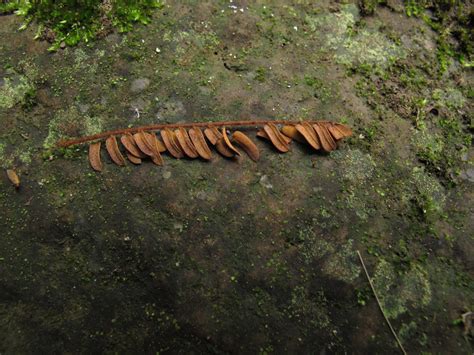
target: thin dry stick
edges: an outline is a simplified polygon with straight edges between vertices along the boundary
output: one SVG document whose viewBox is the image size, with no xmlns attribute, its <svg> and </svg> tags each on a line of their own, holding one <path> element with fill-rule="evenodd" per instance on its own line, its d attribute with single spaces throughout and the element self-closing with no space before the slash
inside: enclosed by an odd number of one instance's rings
<svg viewBox="0 0 474 355">
<path fill-rule="evenodd" d="M 112 135 L 120 135 L 128 133 L 135 133 L 141 131 L 152 131 L 167 128 L 177 128 L 181 127 L 185 128 L 202 127 L 247 126 L 263 126 L 269 123 L 294 125 L 300 123 L 300 121 L 272 120 L 250 120 L 246 121 L 231 121 L 209 122 L 197 122 L 181 123 L 161 124 L 157 124 L 145 126 L 114 130 L 92 135 L 69 140 L 62 140 L 57 143 L 57 147 L 65 147 L 105 138 Z M 322 123 L 327 121 L 317 121 Z M 314 121 L 306 121 L 310 123 Z"/>
<path fill-rule="evenodd" d="M 380 301 L 367 270 L 366 266 L 363 260 L 361 253 L 357 250 L 357 253 L 364 270 L 366 276 L 376 300 L 380 310 L 384 317 L 386 322 L 388 325 L 401 350 L 404 355 L 406 355 L 407 354 L 404 348 L 395 331 L 390 322 L 383 309 Z"/>
</svg>

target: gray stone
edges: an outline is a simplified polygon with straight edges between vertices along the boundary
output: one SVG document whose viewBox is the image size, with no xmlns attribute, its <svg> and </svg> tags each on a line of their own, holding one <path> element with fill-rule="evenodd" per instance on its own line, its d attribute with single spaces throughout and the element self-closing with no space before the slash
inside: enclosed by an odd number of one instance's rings
<svg viewBox="0 0 474 355">
<path fill-rule="evenodd" d="M 142 91 L 148 87 L 150 83 L 150 80 L 147 78 L 140 78 L 134 80 L 131 85 L 131 91 L 134 92 L 138 92 Z"/>
</svg>

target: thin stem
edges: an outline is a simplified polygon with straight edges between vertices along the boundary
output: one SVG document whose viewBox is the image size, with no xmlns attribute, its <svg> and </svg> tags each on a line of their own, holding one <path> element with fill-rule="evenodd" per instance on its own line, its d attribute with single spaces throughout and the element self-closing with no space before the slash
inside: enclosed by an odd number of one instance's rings
<svg viewBox="0 0 474 355">
<path fill-rule="evenodd" d="M 377 302 L 379 308 L 383 316 L 399 346 L 401 350 L 404 355 L 408 355 L 407 354 L 403 346 L 396 333 L 389 320 L 384 311 L 378 296 L 376 292 L 373 284 L 369 275 L 365 264 L 362 257 L 361 253 L 357 250 L 357 253 L 364 270 L 366 276 Z"/>
<path fill-rule="evenodd" d="M 232 121 L 210 122 L 171 123 L 169 124 L 156 124 L 144 126 L 113 130 L 87 136 L 85 136 L 69 140 L 62 140 L 57 143 L 57 147 L 67 147 L 69 146 L 106 138 L 112 135 L 121 135 L 129 133 L 132 134 L 141 131 L 154 131 L 167 128 L 177 128 L 181 127 L 185 128 L 192 127 L 222 127 L 227 126 L 231 127 L 240 126 L 253 126 L 258 127 L 263 126 L 269 123 L 293 125 L 300 123 L 301 121 L 271 120 L 249 120 L 245 121 Z M 310 123 L 316 121 L 306 121 Z M 317 121 L 320 122 L 327 122 L 325 121 Z"/>
</svg>

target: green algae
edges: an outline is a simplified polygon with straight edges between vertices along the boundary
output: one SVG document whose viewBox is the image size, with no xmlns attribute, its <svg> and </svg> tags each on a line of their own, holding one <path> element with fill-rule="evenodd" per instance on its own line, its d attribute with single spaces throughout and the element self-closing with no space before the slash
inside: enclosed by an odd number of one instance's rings
<svg viewBox="0 0 474 355">
<path fill-rule="evenodd" d="M 358 8 L 354 4 L 343 5 L 340 12 L 315 16 L 307 16 L 305 20 L 312 32 L 323 33 L 323 39 L 322 46 L 324 50 L 332 53 L 334 58 L 338 63 L 352 67 L 356 67 L 362 65 L 368 65 L 379 68 L 386 68 L 397 60 L 406 56 L 405 50 L 378 31 L 364 28 L 357 28 L 360 16 Z"/>
<path fill-rule="evenodd" d="M 396 318 L 407 311 L 409 307 L 414 309 L 421 308 L 428 305 L 431 301 L 432 295 L 431 285 L 427 276 L 427 272 L 422 266 L 418 265 L 413 266 L 405 274 L 398 274 L 390 263 L 383 259 L 379 259 L 373 278 L 374 287 L 379 295 L 382 306 L 388 318 Z"/>
<path fill-rule="evenodd" d="M 35 87 L 27 77 L 17 74 L 10 77 L 3 78 L 3 82 L 0 87 L 0 108 L 4 108 L 8 109 L 20 103 L 25 103 L 28 97 L 34 95 Z"/>
<path fill-rule="evenodd" d="M 54 147 L 58 140 L 68 138 L 99 133 L 103 130 L 103 119 L 98 116 L 90 116 L 81 114 L 75 106 L 71 106 L 68 110 L 59 110 L 50 121 L 48 127 L 48 134 L 43 143 L 43 147 L 46 149 L 50 149 Z"/>
</svg>

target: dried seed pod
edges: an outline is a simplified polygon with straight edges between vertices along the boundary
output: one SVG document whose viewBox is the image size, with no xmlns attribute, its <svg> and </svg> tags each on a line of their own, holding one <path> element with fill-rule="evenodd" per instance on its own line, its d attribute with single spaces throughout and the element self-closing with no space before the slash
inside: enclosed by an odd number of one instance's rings
<svg viewBox="0 0 474 355">
<path fill-rule="evenodd" d="M 17 190 L 20 186 L 20 179 L 18 175 L 15 171 L 11 169 L 8 169 L 6 170 L 7 176 L 10 181 L 14 186 Z"/>
<path fill-rule="evenodd" d="M 138 147 L 145 155 L 149 156 L 153 156 L 153 152 L 150 148 L 147 143 L 147 137 L 145 136 L 145 132 L 141 131 L 133 135 L 135 142 Z"/>
<path fill-rule="evenodd" d="M 197 151 L 187 132 L 184 128 L 180 127 L 180 128 L 175 130 L 174 132 L 178 140 L 181 147 L 186 155 L 191 158 L 196 158 L 199 156 Z"/>
<path fill-rule="evenodd" d="M 136 143 L 134 137 L 130 134 L 124 134 L 126 135 L 122 135 L 120 139 L 122 144 L 130 154 L 134 155 L 136 157 L 141 158 L 145 158 L 146 156 L 139 148 Z"/>
<path fill-rule="evenodd" d="M 179 159 L 184 157 L 184 153 L 178 142 L 174 132 L 166 128 L 160 131 L 160 132 L 164 143 L 167 149 L 173 157 Z"/>
<path fill-rule="evenodd" d="M 227 145 L 225 142 L 223 137 L 222 137 L 218 139 L 215 146 L 216 150 L 223 156 L 227 158 L 232 158 L 235 154 Z"/>
<path fill-rule="evenodd" d="M 111 158 L 114 163 L 120 166 L 124 166 L 125 164 L 125 159 L 121 153 L 118 146 L 116 139 L 114 135 L 110 136 L 106 139 L 106 148 Z"/>
<path fill-rule="evenodd" d="M 101 172 L 103 167 L 101 161 L 100 154 L 101 142 L 94 142 L 89 145 L 89 161 L 92 168 L 97 171 Z"/>
<path fill-rule="evenodd" d="M 290 125 L 286 125 L 282 127 L 281 131 L 283 134 L 285 136 L 291 139 L 293 139 L 301 143 L 305 143 L 306 141 L 304 137 L 300 134 L 294 126 Z"/>
<path fill-rule="evenodd" d="M 204 131 L 204 133 L 206 137 L 212 145 L 216 145 L 218 139 L 222 137 L 222 135 L 216 127 L 207 127 Z"/>
<path fill-rule="evenodd" d="M 201 130 L 197 127 L 194 127 L 189 130 L 189 134 L 190 138 L 200 157 L 206 160 L 210 160 L 212 156 L 212 153 L 209 147 L 206 142 L 205 138 Z"/>
<path fill-rule="evenodd" d="M 142 164 L 140 163 L 142 162 L 140 158 L 134 155 L 127 151 L 126 154 L 126 155 L 130 162 L 131 162 L 136 165 Z"/>
<path fill-rule="evenodd" d="M 240 151 L 235 148 L 230 141 L 227 135 L 225 127 L 222 128 L 222 133 L 224 140 L 224 141 L 230 150 L 231 150 L 236 154 L 240 156 L 241 155 Z"/>
<path fill-rule="evenodd" d="M 289 151 L 289 146 L 281 132 L 278 129 L 274 124 L 270 123 L 264 126 L 264 130 L 267 135 L 272 143 L 276 148 L 280 152 L 284 153 Z"/>
<path fill-rule="evenodd" d="M 316 133 L 311 125 L 306 122 L 302 122 L 301 124 L 297 124 L 295 127 L 297 130 L 305 139 L 315 150 L 319 150 L 321 147 L 317 136 Z"/>
<path fill-rule="evenodd" d="M 255 144 L 248 136 L 243 133 L 239 131 L 235 131 L 232 135 L 232 138 L 236 143 L 242 147 L 242 148 L 253 161 L 258 161 L 260 154 L 258 147 Z"/>
<path fill-rule="evenodd" d="M 322 147 L 326 152 L 329 152 L 338 148 L 336 142 L 328 130 L 326 126 L 321 124 L 315 123 L 313 127 L 317 134 Z"/>
</svg>

